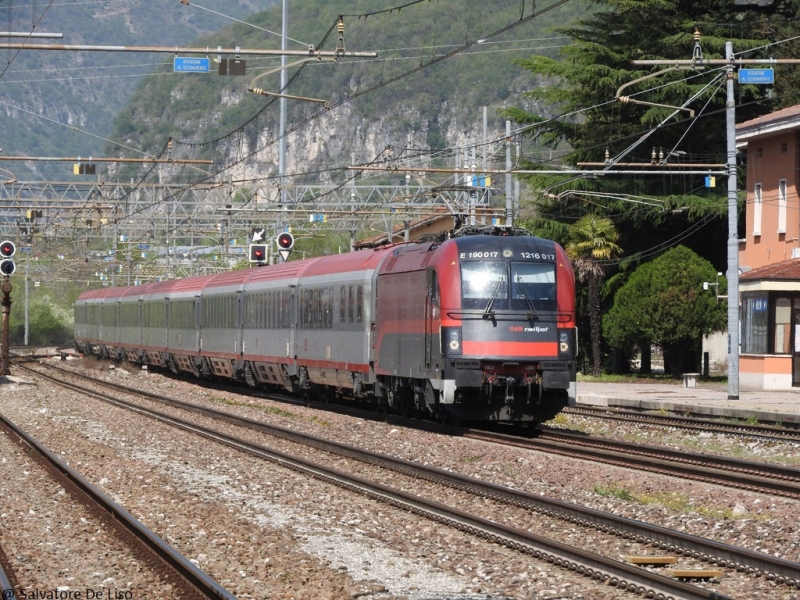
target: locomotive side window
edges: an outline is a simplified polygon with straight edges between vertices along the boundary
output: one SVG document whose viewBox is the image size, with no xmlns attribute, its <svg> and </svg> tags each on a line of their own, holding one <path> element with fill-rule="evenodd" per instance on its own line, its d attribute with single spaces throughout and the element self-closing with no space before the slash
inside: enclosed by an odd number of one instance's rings
<svg viewBox="0 0 800 600">
<path fill-rule="evenodd" d="M 436 271 L 431 271 L 430 289 L 430 293 L 431 303 L 435 306 L 440 306 L 440 296 L 438 278 Z"/>
<path fill-rule="evenodd" d="M 467 261 L 461 263 L 462 295 L 462 308 L 473 309 L 484 309 L 490 302 L 493 309 L 508 309 L 508 301 L 507 264 L 503 262 L 471 262 Z"/>
</svg>

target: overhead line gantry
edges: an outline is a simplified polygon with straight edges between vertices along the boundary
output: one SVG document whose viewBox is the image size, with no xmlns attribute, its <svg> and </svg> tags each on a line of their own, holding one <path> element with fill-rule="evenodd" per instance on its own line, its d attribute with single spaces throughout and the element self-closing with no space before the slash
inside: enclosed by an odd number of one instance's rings
<svg viewBox="0 0 800 600">
<path fill-rule="evenodd" d="M 377 58 L 377 52 L 357 51 L 347 51 L 340 48 L 332 51 L 317 50 L 312 44 L 307 50 L 283 50 L 232 48 L 215 47 L 141 46 L 55 44 L 0 43 L 0 49 L 38 50 L 49 51 L 132 52 L 138 53 L 197 54 L 205 55 L 216 54 L 226 54 L 258 56 L 289 56 L 329 58 Z"/>
</svg>

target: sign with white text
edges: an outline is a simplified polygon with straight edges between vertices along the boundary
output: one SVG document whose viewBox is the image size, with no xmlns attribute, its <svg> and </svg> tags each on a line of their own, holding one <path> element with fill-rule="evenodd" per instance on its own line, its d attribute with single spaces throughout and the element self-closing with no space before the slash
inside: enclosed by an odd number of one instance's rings
<svg viewBox="0 0 800 600">
<path fill-rule="evenodd" d="M 178 57 L 174 57 L 174 72 L 185 72 L 206 73 L 210 72 L 210 58 Z"/>
</svg>

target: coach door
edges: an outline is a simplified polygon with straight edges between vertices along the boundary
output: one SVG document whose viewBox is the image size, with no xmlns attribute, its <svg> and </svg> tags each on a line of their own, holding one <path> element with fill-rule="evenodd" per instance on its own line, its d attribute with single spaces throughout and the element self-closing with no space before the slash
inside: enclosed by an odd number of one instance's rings
<svg viewBox="0 0 800 600">
<path fill-rule="evenodd" d="M 234 353 L 241 356 L 245 351 L 243 340 L 243 294 L 242 290 L 238 290 L 236 294 L 234 307 L 235 321 L 235 330 Z"/>
<path fill-rule="evenodd" d="M 193 315 L 194 315 L 193 325 L 195 332 L 195 344 L 193 349 L 195 353 L 199 352 L 201 343 L 201 330 L 200 326 L 201 324 L 201 299 L 200 295 L 196 295 L 193 301 L 194 303 Z"/>
</svg>

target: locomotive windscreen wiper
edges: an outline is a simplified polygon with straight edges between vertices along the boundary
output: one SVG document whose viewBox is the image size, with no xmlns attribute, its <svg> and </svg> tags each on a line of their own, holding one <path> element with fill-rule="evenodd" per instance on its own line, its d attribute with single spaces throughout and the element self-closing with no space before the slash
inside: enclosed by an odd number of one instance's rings
<svg viewBox="0 0 800 600">
<path fill-rule="evenodd" d="M 499 291 L 501 285 L 504 281 L 502 277 L 500 277 L 495 288 L 493 293 L 489 300 L 485 309 L 483 313 L 483 318 L 486 319 L 490 318 L 494 321 L 495 314 L 492 308 L 494 302 L 496 298 Z"/>
<path fill-rule="evenodd" d="M 525 286 L 523 282 L 521 277 L 518 276 L 517 281 L 520 290 L 523 297 L 524 298 L 529 309 L 528 319 L 532 321 L 533 320 L 538 320 L 538 316 L 531 300 L 525 290 Z"/>
</svg>

